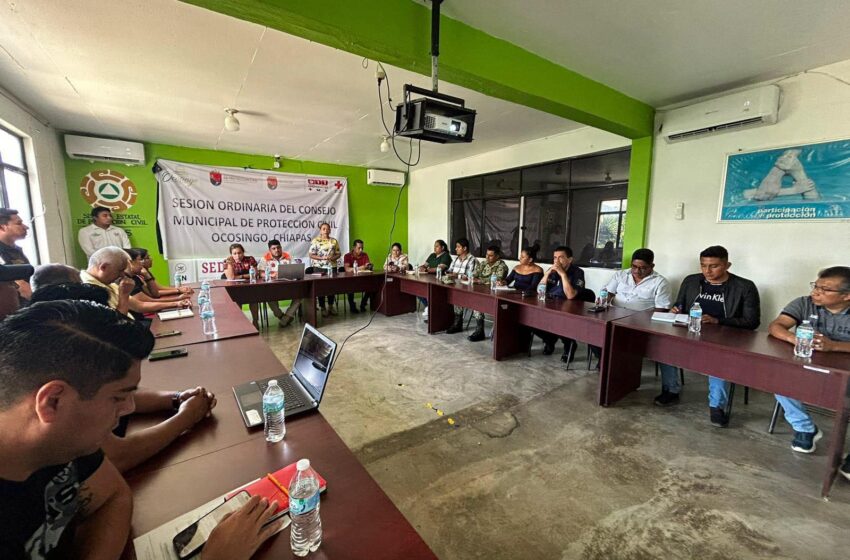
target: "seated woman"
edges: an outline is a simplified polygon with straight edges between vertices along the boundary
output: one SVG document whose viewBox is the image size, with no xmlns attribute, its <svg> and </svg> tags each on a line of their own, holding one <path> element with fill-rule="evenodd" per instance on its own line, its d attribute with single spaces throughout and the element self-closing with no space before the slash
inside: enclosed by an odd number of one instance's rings
<svg viewBox="0 0 850 560">
<path fill-rule="evenodd" d="M 441 239 L 437 239 L 434 244 L 434 252 L 427 257 L 426 262 L 419 266 L 419 271 L 433 274 L 439 269 L 445 272 L 451 265 L 452 259 L 445 241 Z M 427 320 L 428 316 L 428 302 L 426 298 L 419 298 L 425 308 L 421 316 Z"/>
<path fill-rule="evenodd" d="M 407 272 L 409 260 L 407 255 L 402 253 L 402 245 L 397 242 L 392 244 L 391 252 L 387 257 L 384 264 L 385 271 L 393 273 L 398 272 Z"/>
<path fill-rule="evenodd" d="M 254 257 L 245 255 L 244 248 L 239 242 L 229 245 L 230 255 L 224 262 L 225 266 L 224 274 L 227 280 L 246 279 L 250 278 L 250 269 L 253 265 L 256 269 L 257 263 Z M 252 322 L 255 328 L 259 330 L 258 317 L 258 303 L 250 303 L 249 307 L 252 317 Z"/>
<path fill-rule="evenodd" d="M 148 296 L 163 301 L 177 301 L 188 295 L 193 294 L 194 290 L 188 287 L 175 288 L 169 287 L 163 287 L 158 284 L 150 271 L 152 264 L 152 258 L 148 250 L 144 248 L 134 248 L 141 254 L 142 268 L 139 276 L 143 282 L 142 289 L 143 293 Z"/>
<path fill-rule="evenodd" d="M 522 292 L 534 292 L 544 273 L 543 269 L 534 262 L 536 255 L 532 248 L 527 247 L 522 249 L 518 265 L 514 267 L 505 280 L 498 283 L 501 285 L 513 286 L 512 287 Z"/>
</svg>

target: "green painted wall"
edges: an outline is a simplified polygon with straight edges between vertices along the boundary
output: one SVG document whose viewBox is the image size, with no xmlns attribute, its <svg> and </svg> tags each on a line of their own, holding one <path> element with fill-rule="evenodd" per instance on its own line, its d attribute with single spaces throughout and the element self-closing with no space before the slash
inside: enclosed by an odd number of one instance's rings
<svg viewBox="0 0 850 560">
<path fill-rule="evenodd" d="M 630 168 L 628 192 L 628 206 L 626 215 L 623 254 L 623 266 L 630 266 L 633 251 L 644 246 L 646 241 L 646 230 L 651 177 L 651 170 L 653 147 L 653 139 L 651 135 L 647 137 L 633 140 L 630 158 Z"/>
<path fill-rule="evenodd" d="M 124 213 L 114 213 L 117 225 L 125 228 L 131 236 L 132 245 L 146 248 L 153 252 L 154 260 L 153 274 L 163 279 L 168 277 L 167 266 L 157 248 L 156 225 L 156 200 L 157 184 L 151 169 L 157 158 L 212 166 L 245 167 L 283 172 L 341 176 L 348 178 L 348 189 L 350 239 L 362 238 L 371 258 L 380 265 L 391 242 L 398 241 L 406 246 L 408 226 L 407 193 L 405 188 L 399 205 L 393 239 L 389 238 L 393 213 L 399 193 L 397 188 L 366 185 L 366 169 L 361 167 L 283 159 L 281 169 L 273 170 L 273 157 L 157 144 L 145 144 L 147 164 L 141 168 L 122 165 L 112 165 L 107 162 L 91 162 L 65 158 L 66 179 L 70 201 L 74 240 L 80 228 L 90 223 L 89 214 L 91 207 L 81 196 L 80 185 L 83 178 L 93 170 L 112 169 L 124 175 L 136 184 L 138 195 L 136 203 Z M 85 254 L 77 247 L 74 260 L 78 266 L 85 266 Z"/>
</svg>

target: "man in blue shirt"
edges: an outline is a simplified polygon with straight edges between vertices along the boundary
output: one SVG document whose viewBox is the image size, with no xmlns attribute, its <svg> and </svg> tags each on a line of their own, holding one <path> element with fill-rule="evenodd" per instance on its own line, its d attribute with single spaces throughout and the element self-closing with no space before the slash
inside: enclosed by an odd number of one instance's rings
<svg viewBox="0 0 850 560">
<path fill-rule="evenodd" d="M 553 254 L 553 264 L 544 274 L 540 282 L 546 286 L 547 298 L 560 299 L 577 299 L 585 286 L 584 271 L 573 264 L 573 253 L 570 247 L 564 246 L 557 246 Z M 559 337 L 551 333 L 534 329 L 533 332 L 539 336 L 544 342 L 544 355 L 551 355 L 554 351 L 556 341 Z M 577 346 L 574 340 L 564 337 L 560 337 L 565 346 L 561 359 L 565 364 L 570 362 Z"/>
</svg>

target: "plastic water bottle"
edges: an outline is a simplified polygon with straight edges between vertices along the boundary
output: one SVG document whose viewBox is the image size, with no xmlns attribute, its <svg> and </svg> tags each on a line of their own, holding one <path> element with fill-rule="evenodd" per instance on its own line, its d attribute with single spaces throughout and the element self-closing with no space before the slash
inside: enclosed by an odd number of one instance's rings
<svg viewBox="0 0 850 560">
<path fill-rule="evenodd" d="M 199 309 L 203 307 L 206 303 L 210 301 L 209 295 L 208 292 L 201 291 L 198 296 L 197 301 L 197 302 Z"/>
<path fill-rule="evenodd" d="M 201 292 L 205 292 L 208 296 L 209 295 L 210 287 L 209 281 L 205 279 L 201 282 L 200 287 Z"/>
<path fill-rule="evenodd" d="M 201 305 L 199 301 L 200 313 L 204 335 L 208 336 L 215 335 L 217 331 L 212 303 L 208 300 Z"/>
<path fill-rule="evenodd" d="M 353 264 L 353 270 L 354 274 L 357 274 L 358 272 L 358 265 L 357 261 L 354 261 Z"/>
<path fill-rule="evenodd" d="M 498 277 L 496 273 L 492 273 L 490 277 L 490 286 L 491 292 L 495 292 L 497 287 Z"/>
<path fill-rule="evenodd" d="M 264 432 L 266 441 L 274 443 L 281 441 L 285 435 L 284 411 L 285 399 L 283 391 L 279 386 L 276 380 L 273 379 L 269 381 L 267 389 L 263 396 Z"/>
<path fill-rule="evenodd" d="M 182 278 L 182 274 L 178 272 L 175 272 L 174 277 L 174 287 L 179 288 L 181 288 L 183 283 Z"/>
<path fill-rule="evenodd" d="M 813 340 L 815 331 L 809 320 L 805 320 L 796 328 L 796 340 L 794 352 L 795 356 L 803 358 L 810 358 L 813 353 Z"/>
<path fill-rule="evenodd" d="M 289 502 L 291 522 L 291 548 L 294 555 L 300 557 L 306 556 L 310 552 L 315 552 L 321 544 L 322 536 L 322 526 L 319 513 L 320 505 L 320 489 L 316 472 L 311 468 L 309 459 L 300 459 L 296 465 L 297 470 L 290 483 L 289 490 Z"/>
<path fill-rule="evenodd" d="M 538 301 L 542 301 L 541 302 L 546 300 L 546 284 L 542 283 L 538 283 L 537 290 L 537 297 Z"/>
<path fill-rule="evenodd" d="M 249 282 L 253 284 L 254 283 L 256 283 L 257 279 L 257 271 L 256 267 L 252 265 L 249 269 Z"/>
<path fill-rule="evenodd" d="M 604 287 L 600 289 L 597 305 L 598 307 L 607 308 L 608 306 L 608 293 L 607 288 Z"/>
<path fill-rule="evenodd" d="M 441 280 L 442 276 L 442 269 L 438 266 L 436 269 L 436 278 L 438 281 Z"/>
<path fill-rule="evenodd" d="M 693 306 L 690 309 L 689 313 L 689 317 L 688 328 L 689 332 L 699 334 L 701 330 L 702 308 L 698 302 L 694 302 Z"/>
</svg>

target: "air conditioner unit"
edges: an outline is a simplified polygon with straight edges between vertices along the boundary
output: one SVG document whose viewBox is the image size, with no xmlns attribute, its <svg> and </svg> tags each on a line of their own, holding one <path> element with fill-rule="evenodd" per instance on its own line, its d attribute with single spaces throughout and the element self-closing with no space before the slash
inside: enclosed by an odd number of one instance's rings
<svg viewBox="0 0 850 560">
<path fill-rule="evenodd" d="M 776 123 L 778 119 L 780 88 L 776 85 L 769 85 L 720 97 L 669 111 L 664 117 L 662 131 L 664 139 L 670 143 L 722 132 Z"/>
<path fill-rule="evenodd" d="M 145 165 L 144 145 L 140 143 L 101 138 L 73 135 L 65 135 L 65 141 L 66 153 L 70 158 L 97 161 L 106 161 L 120 163 L 128 165 Z"/>
<path fill-rule="evenodd" d="M 405 173 L 396 171 L 375 169 L 367 169 L 367 184 L 370 185 L 388 186 L 401 187 L 404 185 L 406 180 Z"/>
</svg>

